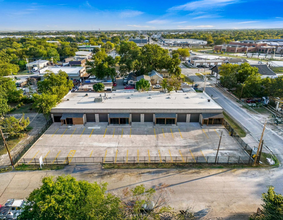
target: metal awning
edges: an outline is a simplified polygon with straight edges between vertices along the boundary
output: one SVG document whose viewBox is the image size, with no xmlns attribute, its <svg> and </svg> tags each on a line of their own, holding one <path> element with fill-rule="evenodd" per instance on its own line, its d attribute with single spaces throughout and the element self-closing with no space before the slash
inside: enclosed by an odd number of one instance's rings
<svg viewBox="0 0 283 220">
<path fill-rule="evenodd" d="M 130 114 L 126 113 L 110 113 L 109 116 L 109 118 L 130 118 Z"/>
<path fill-rule="evenodd" d="M 176 118 L 177 116 L 177 114 L 173 113 L 157 113 L 156 115 L 155 113 L 155 118 Z"/>
<path fill-rule="evenodd" d="M 223 114 L 221 113 L 204 113 L 206 114 L 202 114 L 204 120 L 205 119 L 214 118 L 214 119 L 218 118 L 216 119 L 220 119 L 224 118 Z"/>
<path fill-rule="evenodd" d="M 85 114 L 81 113 L 64 113 L 66 114 L 62 114 L 62 116 L 60 120 L 65 120 L 67 118 L 83 118 L 83 115 Z"/>
</svg>

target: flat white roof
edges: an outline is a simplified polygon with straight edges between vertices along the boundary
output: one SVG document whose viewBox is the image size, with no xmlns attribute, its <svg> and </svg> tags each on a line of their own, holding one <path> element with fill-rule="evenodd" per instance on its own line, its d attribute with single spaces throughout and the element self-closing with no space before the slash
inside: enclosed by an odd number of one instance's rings
<svg viewBox="0 0 283 220">
<path fill-rule="evenodd" d="M 84 56 L 87 56 L 92 54 L 92 52 L 84 51 L 78 51 L 74 53 L 78 56 L 82 56 L 80 55 Z"/>
<path fill-rule="evenodd" d="M 85 68 L 83 67 L 48 67 L 40 71 L 43 73 L 47 72 L 45 71 L 50 71 L 54 73 L 55 74 L 59 74 L 57 73 L 61 70 L 65 72 L 69 75 L 73 75 L 77 74 L 78 75 L 81 69 Z"/>
<path fill-rule="evenodd" d="M 46 60 L 39 60 L 35 61 L 32 62 L 26 64 L 28 65 L 36 65 L 44 63 L 48 63 L 50 61 Z"/>
<path fill-rule="evenodd" d="M 85 93 L 72 93 L 66 96 L 64 100 L 55 107 L 53 108 L 54 110 L 59 109 L 106 109 L 108 110 L 123 109 L 127 110 L 132 109 L 134 110 L 139 109 L 202 109 L 222 110 L 222 108 L 210 97 L 205 93 L 189 93 L 170 93 L 152 92 L 138 92 L 104 93 L 91 93 L 85 92 Z M 108 96 L 101 102 L 94 102 L 94 98 L 98 98 L 101 94 L 103 98 L 105 94 Z M 86 93 L 89 95 L 85 96 Z M 210 102 L 207 100 L 210 99 Z"/>
</svg>

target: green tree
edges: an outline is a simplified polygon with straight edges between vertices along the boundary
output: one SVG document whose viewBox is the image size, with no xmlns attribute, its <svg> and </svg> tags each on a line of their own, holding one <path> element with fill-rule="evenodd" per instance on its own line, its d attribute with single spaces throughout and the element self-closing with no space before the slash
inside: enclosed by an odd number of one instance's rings
<svg viewBox="0 0 283 220">
<path fill-rule="evenodd" d="M 23 96 L 22 93 L 24 92 L 21 90 L 17 90 L 17 88 L 15 82 L 12 78 L 5 77 L 1 77 L 0 75 L 0 97 L 1 97 L 8 100 L 7 101 L 8 103 L 15 102 L 19 102 Z"/>
<path fill-rule="evenodd" d="M 93 55 L 94 54 L 100 51 L 100 48 L 96 47 L 94 47 L 92 51 Z"/>
<path fill-rule="evenodd" d="M 3 117 L 6 113 L 10 111 L 10 108 L 7 102 L 7 99 L 3 98 L 5 97 L 0 96 L 0 117 Z"/>
<path fill-rule="evenodd" d="M 150 85 L 149 81 L 145 80 L 146 79 L 142 79 L 137 82 L 136 83 L 136 88 L 137 90 L 148 91 L 150 87 Z"/>
<path fill-rule="evenodd" d="M 104 89 L 105 87 L 103 83 L 96 83 L 98 84 L 94 84 L 93 87 L 93 88 L 95 92 L 99 92 L 104 91 Z"/>
<path fill-rule="evenodd" d="M 254 74 L 258 74 L 258 68 L 256 67 L 251 67 L 249 63 L 244 63 L 240 65 L 238 70 L 237 71 L 237 81 L 241 83 L 244 83 L 245 81 L 250 75 Z"/>
<path fill-rule="evenodd" d="M 262 198 L 263 202 L 264 202 L 262 206 L 263 208 L 264 209 L 258 212 L 259 213 L 254 214 L 249 218 L 252 220 L 282 220 L 283 218 L 283 197 L 282 195 L 277 193 L 274 191 L 274 187 L 270 186 L 267 192 L 268 193 L 263 193 Z"/>
<path fill-rule="evenodd" d="M 33 101 L 34 99 L 33 107 L 35 107 L 41 114 L 42 112 L 47 119 L 49 115 L 52 108 L 56 106 L 58 100 L 57 95 L 53 95 L 48 93 L 43 93 L 41 94 L 33 94 Z"/>
<path fill-rule="evenodd" d="M 170 84 L 168 85 L 172 87 L 176 90 L 174 91 L 180 90 L 181 86 L 181 80 L 180 80 L 175 77 L 171 77 L 173 78 L 169 79 L 168 83 Z"/>
<path fill-rule="evenodd" d="M 180 59 L 184 60 L 188 57 L 190 56 L 189 50 L 184 48 L 180 48 L 172 52 L 172 54 L 177 54 L 182 58 Z"/>
<path fill-rule="evenodd" d="M 58 74 L 54 74 L 53 72 L 48 72 L 48 73 L 44 75 L 44 80 L 38 82 L 38 90 L 40 93 L 44 93 L 54 95 L 58 96 L 57 97 L 57 102 L 59 102 L 69 91 L 73 87 L 73 83 L 72 81 L 67 79 L 68 77 L 67 73 L 62 71 L 59 71 Z"/>
<path fill-rule="evenodd" d="M 41 187 L 33 191 L 29 196 L 27 200 L 27 204 L 24 209 L 24 210 L 19 219 L 56 220 L 58 219 L 63 220 L 79 220 L 83 219 L 94 220 L 100 219 L 111 220 L 115 220 L 124 219 L 123 213 L 120 208 L 120 199 L 109 193 L 106 193 L 107 187 L 106 183 L 101 184 L 95 183 L 90 183 L 86 181 L 77 181 L 74 177 L 68 176 L 60 176 L 55 179 L 54 177 L 47 177 L 43 178 Z"/>
<path fill-rule="evenodd" d="M 166 91 L 166 90 L 168 86 L 168 80 L 167 79 L 163 79 L 161 83 L 161 86 L 164 91 Z"/>
<path fill-rule="evenodd" d="M 7 117 L 0 121 L 0 125 L 2 128 L 4 133 L 8 133 L 9 134 L 9 138 L 12 137 L 19 137 L 23 136 L 23 132 L 27 130 L 26 129 L 30 122 L 29 118 L 27 118 L 25 119 L 24 115 L 19 119 L 17 119 L 13 116 Z"/>
</svg>

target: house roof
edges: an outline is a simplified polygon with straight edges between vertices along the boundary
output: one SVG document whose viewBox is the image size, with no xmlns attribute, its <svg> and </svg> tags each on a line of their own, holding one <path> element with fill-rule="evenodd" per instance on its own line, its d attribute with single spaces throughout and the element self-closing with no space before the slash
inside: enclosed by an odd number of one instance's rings
<svg viewBox="0 0 283 220">
<path fill-rule="evenodd" d="M 204 113 L 202 114 L 203 118 L 203 119 L 216 118 L 224 118 L 224 115 L 221 113 Z"/>
<path fill-rule="evenodd" d="M 252 67 L 257 67 L 258 69 L 259 74 L 267 76 L 274 76 L 276 75 L 267 65 L 263 64 L 259 64 L 257 65 L 249 65 Z M 219 73 L 219 67 L 222 65 L 217 65 L 212 68 L 210 69 L 214 72 Z"/>
<path fill-rule="evenodd" d="M 139 76 L 135 79 L 138 81 L 142 79 L 144 79 L 148 81 L 150 81 L 150 76 L 144 75 L 140 75 L 142 76 Z"/>
<path fill-rule="evenodd" d="M 137 81 L 137 77 L 136 77 L 135 73 L 131 72 L 128 76 L 127 81 L 131 80 L 136 81 Z"/>
<path fill-rule="evenodd" d="M 163 76 L 159 73 L 154 70 L 153 70 L 147 74 L 149 75 L 147 76 L 154 77 L 152 76 L 156 75 L 160 78 L 163 79 Z"/>
</svg>

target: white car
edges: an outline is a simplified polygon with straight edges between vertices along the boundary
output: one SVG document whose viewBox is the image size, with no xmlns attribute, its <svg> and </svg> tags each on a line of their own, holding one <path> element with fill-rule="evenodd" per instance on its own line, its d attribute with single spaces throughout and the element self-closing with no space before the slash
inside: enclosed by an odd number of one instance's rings
<svg viewBox="0 0 283 220">
<path fill-rule="evenodd" d="M 154 89 L 158 89 L 163 88 L 158 84 L 157 84 L 153 86 Z"/>
</svg>

